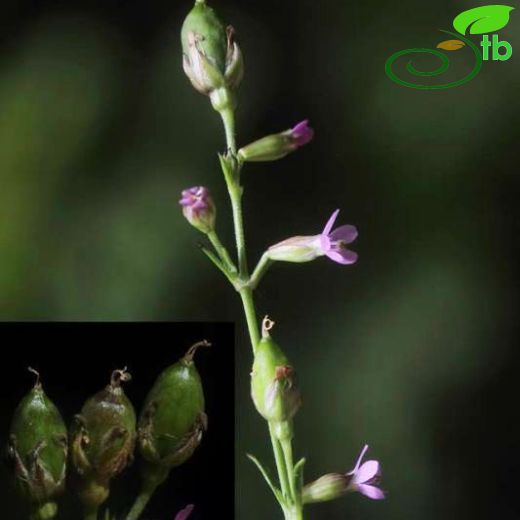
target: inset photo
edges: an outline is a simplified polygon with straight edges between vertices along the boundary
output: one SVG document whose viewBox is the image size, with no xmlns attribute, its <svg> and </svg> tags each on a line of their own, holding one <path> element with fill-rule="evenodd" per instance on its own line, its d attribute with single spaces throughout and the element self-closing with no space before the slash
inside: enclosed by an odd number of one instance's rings
<svg viewBox="0 0 520 520">
<path fill-rule="evenodd" d="M 52 520 L 199 520 L 213 518 L 216 509 L 223 518 L 233 518 L 234 506 L 234 326 L 226 323 L 5 323 L 0 325 L 3 336 L 15 338 L 17 347 L 12 349 L 0 383 L 0 438 L 5 463 L 0 470 L 0 498 L 3 519 Z"/>
</svg>

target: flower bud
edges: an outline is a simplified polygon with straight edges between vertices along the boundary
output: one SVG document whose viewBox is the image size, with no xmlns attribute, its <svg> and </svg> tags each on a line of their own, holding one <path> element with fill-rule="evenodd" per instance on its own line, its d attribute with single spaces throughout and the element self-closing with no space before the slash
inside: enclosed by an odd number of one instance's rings
<svg viewBox="0 0 520 520">
<path fill-rule="evenodd" d="M 301 396 L 295 382 L 293 369 L 281 349 L 272 339 L 269 332 L 274 323 L 266 317 L 263 324 L 262 338 L 257 346 L 251 376 L 251 393 L 257 411 L 268 421 L 276 423 L 285 423 L 292 419 L 301 405 Z M 280 428 L 281 435 L 285 429 Z"/>
<path fill-rule="evenodd" d="M 234 90 L 241 81 L 243 74 L 243 62 L 242 55 L 238 46 L 234 40 L 234 31 L 232 27 L 225 28 L 213 9 L 205 4 L 205 0 L 196 0 L 195 5 L 185 19 L 181 32 L 181 39 L 183 51 L 183 69 L 194 87 L 203 94 L 212 96 L 213 92 L 219 99 L 218 104 L 222 104 L 222 98 L 226 97 L 226 105 L 232 102 L 231 96 L 222 91 Z M 212 102 L 217 110 L 215 103 L 212 97 Z M 218 95 L 215 91 L 221 91 Z"/>
<path fill-rule="evenodd" d="M 308 125 L 308 121 L 304 120 L 296 125 L 292 128 L 280 133 L 270 135 L 260 139 L 242 148 L 238 151 L 239 158 L 243 161 L 255 162 L 264 161 L 273 161 L 284 157 L 312 140 L 314 132 Z"/>
<path fill-rule="evenodd" d="M 182 207 L 183 214 L 190 224 L 203 233 L 207 234 L 215 230 L 216 208 L 208 189 L 202 186 L 197 186 L 182 191 L 182 197 L 179 202 Z"/>
<path fill-rule="evenodd" d="M 65 484 L 68 446 L 67 439 L 67 430 L 60 413 L 53 403 L 44 392 L 37 373 L 33 369 L 28 369 L 37 375 L 37 379 L 33 388 L 22 400 L 16 410 L 11 424 L 9 445 L 7 450 L 8 458 L 12 465 L 18 488 L 23 496 L 31 503 L 33 511 L 33 518 L 37 520 L 47 520 L 55 517 L 57 513 L 57 506 L 53 499 L 64 492 Z"/>
<path fill-rule="evenodd" d="M 344 496 L 349 490 L 349 483 L 352 477 L 338 473 L 333 473 L 324 475 L 311 483 L 306 485 L 303 489 L 303 500 L 304 504 L 328 501 Z"/>
<path fill-rule="evenodd" d="M 140 451 L 147 463 L 143 471 L 144 482 L 143 486 L 148 489 L 153 489 L 165 480 L 171 468 L 180 465 L 190 458 L 201 441 L 203 433 L 207 427 L 207 418 L 204 411 L 205 403 L 201 380 L 193 358 L 199 346 L 211 346 L 206 340 L 192 346 L 181 360 L 164 370 L 159 376 L 147 397 L 139 419 L 138 440 Z"/>
<path fill-rule="evenodd" d="M 136 438 L 136 418 L 134 408 L 124 392 L 121 383 L 131 380 L 131 376 L 125 369 L 112 372 L 110 384 L 86 401 L 79 415 L 76 415 L 71 431 L 71 462 L 78 478 L 79 488 L 79 496 L 86 509 L 96 509 L 108 498 L 111 479 L 119 474 L 132 462 Z"/>
</svg>

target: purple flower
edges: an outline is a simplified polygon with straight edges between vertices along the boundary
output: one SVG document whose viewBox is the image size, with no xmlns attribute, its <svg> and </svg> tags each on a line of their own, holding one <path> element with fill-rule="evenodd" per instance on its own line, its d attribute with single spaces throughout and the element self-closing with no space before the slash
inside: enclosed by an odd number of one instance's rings
<svg viewBox="0 0 520 520">
<path fill-rule="evenodd" d="M 381 473 L 380 468 L 380 463 L 376 460 L 369 460 L 361 464 L 363 458 L 369 446 L 365 444 L 353 470 L 345 475 L 351 478 L 348 487 L 350 491 L 357 491 L 371 499 L 378 500 L 386 498 L 384 492 L 377 486 L 379 482 Z"/>
<path fill-rule="evenodd" d="M 297 124 L 291 129 L 288 132 L 294 144 L 298 147 L 300 147 L 310 142 L 313 138 L 314 134 L 314 130 L 308 126 L 308 120 L 303 120 Z"/>
<path fill-rule="evenodd" d="M 358 234 L 356 227 L 351 225 L 344 225 L 337 228 L 331 232 L 340 210 L 336 209 L 327 222 L 320 236 L 321 248 L 324 254 L 334 261 L 343 264 L 352 264 L 356 262 L 358 257 L 357 253 L 349 250 L 345 246 L 351 243 L 357 238 Z"/>
<path fill-rule="evenodd" d="M 179 202 L 182 207 L 183 214 L 190 224 L 206 234 L 214 230 L 216 214 L 216 209 L 208 189 L 202 186 L 197 186 L 182 191 L 182 197 Z"/>
<path fill-rule="evenodd" d="M 332 230 L 340 209 L 336 209 L 327 222 L 321 234 L 310 236 L 296 236 L 283 241 L 270 247 L 267 252 L 267 256 L 272 260 L 278 261 L 301 262 L 306 262 L 325 255 L 337 263 L 345 264 L 352 264 L 356 262 L 357 258 L 357 254 L 345 247 L 356 239 L 358 234 L 356 227 L 351 225 L 344 225 Z"/>
<path fill-rule="evenodd" d="M 176 515 L 175 520 L 185 520 L 189 517 L 192 512 L 194 508 L 194 505 L 190 504 L 183 509 Z"/>
</svg>

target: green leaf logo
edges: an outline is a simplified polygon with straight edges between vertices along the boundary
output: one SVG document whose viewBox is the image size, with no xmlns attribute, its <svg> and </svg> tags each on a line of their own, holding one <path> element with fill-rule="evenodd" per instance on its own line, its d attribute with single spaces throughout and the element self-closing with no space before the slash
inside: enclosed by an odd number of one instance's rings
<svg viewBox="0 0 520 520">
<path fill-rule="evenodd" d="M 454 28 L 461 34 L 465 35 L 469 27 L 469 34 L 482 34 L 494 32 L 506 26 L 509 21 L 509 14 L 514 8 L 510 6 L 502 5 L 489 5 L 475 8 L 465 11 L 456 16 L 453 22 Z"/>
</svg>

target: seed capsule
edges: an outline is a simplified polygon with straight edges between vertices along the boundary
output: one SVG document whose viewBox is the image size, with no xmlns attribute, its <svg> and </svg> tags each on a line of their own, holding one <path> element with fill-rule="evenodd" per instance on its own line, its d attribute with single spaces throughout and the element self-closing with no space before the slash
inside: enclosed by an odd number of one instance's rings
<svg viewBox="0 0 520 520">
<path fill-rule="evenodd" d="M 294 371 L 287 358 L 279 346 L 274 342 L 269 332 L 275 323 L 265 317 L 263 324 L 262 338 L 257 347 L 251 375 L 251 393 L 256 409 L 266 420 L 280 425 L 289 422 L 294 416 L 301 405 L 301 396 L 294 379 Z"/>
<path fill-rule="evenodd" d="M 37 372 L 29 368 L 37 377 L 35 385 L 19 404 L 15 412 L 11 425 L 8 449 L 8 457 L 13 466 L 17 485 L 23 496 L 31 502 L 33 510 L 33 519 L 38 520 L 47 520 L 55 517 L 57 513 L 57 505 L 53 500 L 64 491 L 65 485 L 67 457 L 67 430 L 60 413 L 54 404 L 44 392 Z"/>
<path fill-rule="evenodd" d="M 192 346 L 181 360 L 167 368 L 161 373 L 147 397 L 139 420 L 138 439 L 140 451 L 148 463 L 145 473 L 145 479 L 150 478 L 157 485 L 166 478 L 170 469 L 183 463 L 189 459 L 201 441 L 203 433 L 207 426 L 207 417 L 204 411 L 205 403 L 202 383 L 193 358 L 199 346 L 211 346 L 206 340 Z"/>
<path fill-rule="evenodd" d="M 243 76 L 243 58 L 239 47 L 235 41 L 233 28 L 231 26 L 225 27 L 212 8 L 207 5 L 204 0 L 196 0 L 194 6 L 184 21 L 181 32 L 181 39 L 183 51 L 183 68 L 195 89 L 201 93 L 210 96 L 213 106 L 218 111 L 226 109 L 234 104 L 232 93 L 238 86 Z"/>
<path fill-rule="evenodd" d="M 71 433 L 71 447 L 72 463 L 79 480 L 79 496 L 86 510 L 95 510 L 108 498 L 110 480 L 122 472 L 133 459 L 136 437 L 136 418 L 134 408 L 124 392 L 121 383 L 131 380 L 131 376 L 125 369 L 113 371 L 109 385 L 86 401 L 80 413 L 75 418 Z"/>
</svg>

